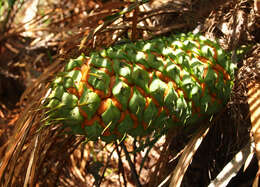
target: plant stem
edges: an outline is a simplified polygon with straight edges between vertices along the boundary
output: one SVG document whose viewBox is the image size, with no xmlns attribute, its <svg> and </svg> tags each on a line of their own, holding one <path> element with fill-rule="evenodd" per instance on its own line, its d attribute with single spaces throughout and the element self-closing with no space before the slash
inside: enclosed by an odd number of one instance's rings
<svg viewBox="0 0 260 187">
<path fill-rule="evenodd" d="M 121 144 L 121 145 L 126 155 L 126 158 L 128 162 L 132 172 L 135 183 L 135 184 L 137 187 L 141 187 L 142 186 L 139 180 L 139 179 L 135 166 L 132 161 L 129 155 L 129 152 L 128 152 L 126 147 L 123 141 Z"/>
</svg>

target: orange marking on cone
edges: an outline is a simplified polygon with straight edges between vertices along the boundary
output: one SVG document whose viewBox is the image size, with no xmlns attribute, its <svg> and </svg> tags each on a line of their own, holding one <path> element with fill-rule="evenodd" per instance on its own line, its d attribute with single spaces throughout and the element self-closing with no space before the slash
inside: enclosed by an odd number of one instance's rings
<svg viewBox="0 0 260 187">
<path fill-rule="evenodd" d="M 147 52 L 144 52 L 143 50 L 144 56 L 145 54 L 145 59 L 148 60 L 148 56 Z"/>
<path fill-rule="evenodd" d="M 79 109 L 80 114 L 85 118 L 83 119 L 88 119 L 88 116 L 86 112 L 82 109 L 81 108 L 80 106 Z"/>
<path fill-rule="evenodd" d="M 150 53 L 157 57 L 162 57 L 162 55 L 161 55 L 156 52 L 152 52 Z"/>
<path fill-rule="evenodd" d="M 81 68 L 81 72 L 82 76 L 81 81 L 83 82 L 87 82 L 88 73 L 90 68 L 89 65 L 83 64 L 83 66 Z"/>
<path fill-rule="evenodd" d="M 180 91 L 179 87 L 176 91 L 177 91 L 178 96 L 179 96 L 183 93 L 181 89 Z"/>
<path fill-rule="evenodd" d="M 194 43 L 195 41 L 199 50 L 201 48 L 200 44 L 198 40 L 194 40 Z"/>
<path fill-rule="evenodd" d="M 179 96 L 183 93 L 185 100 L 187 98 L 187 94 L 185 92 L 182 88 L 178 88 L 177 91 L 177 92 Z"/>
<path fill-rule="evenodd" d="M 206 64 L 210 64 L 212 67 L 214 69 L 218 71 L 223 73 L 223 75 L 226 80 L 230 80 L 230 76 L 222 66 L 218 64 L 214 64 L 209 60 L 205 58 L 200 56 L 196 56 L 200 61 Z"/>
<path fill-rule="evenodd" d="M 176 91 L 178 88 L 178 87 L 174 80 L 171 80 L 170 78 L 169 83 L 170 81 L 173 85 L 173 87 Z"/>
<path fill-rule="evenodd" d="M 114 83 L 115 85 L 116 78 L 117 77 L 113 76 L 110 78 L 110 82 L 109 87 L 111 89 L 113 89 Z"/>
<path fill-rule="evenodd" d="M 108 72 L 110 71 L 106 68 L 99 68 L 99 70 L 105 73 L 110 75 L 111 73 L 112 72 Z"/>
<path fill-rule="evenodd" d="M 166 97 L 169 92 L 170 88 L 170 87 L 167 83 L 167 88 L 166 88 L 164 93 L 164 97 Z"/>
<path fill-rule="evenodd" d="M 87 80 L 88 80 L 90 67 L 89 65 L 89 61 L 88 60 L 87 64 L 83 64 L 83 66 L 81 68 L 81 73 L 82 75 L 81 82 L 85 82 L 85 84 L 89 90 L 90 89 L 92 91 L 94 90 L 92 86 L 89 84 Z M 83 91 L 83 86 L 84 85 L 80 86 L 80 92 L 81 94 L 79 95 L 82 95 Z"/>
<path fill-rule="evenodd" d="M 153 79 L 153 73 L 151 72 L 149 72 L 149 83 L 148 84 L 150 85 Z"/>
<path fill-rule="evenodd" d="M 164 79 L 164 75 L 161 73 L 163 72 L 157 71 L 155 73 L 157 77 L 161 79 L 162 81 Z"/>
<path fill-rule="evenodd" d="M 171 58 L 169 58 L 171 62 L 179 67 L 182 72 L 183 67 L 182 69 L 182 66 L 180 64 L 176 63 L 174 59 L 170 57 Z"/>
<path fill-rule="evenodd" d="M 204 80 L 206 76 L 208 71 L 208 66 L 206 66 L 205 68 L 204 66 L 203 78 Z"/>
<path fill-rule="evenodd" d="M 79 96 L 82 96 L 83 92 L 83 84 L 81 83 L 80 82 L 78 92 Z"/>
<path fill-rule="evenodd" d="M 129 114 L 130 116 L 134 122 L 134 124 L 133 128 L 137 128 L 138 126 L 138 119 L 134 114 L 130 113 Z"/>
<path fill-rule="evenodd" d="M 114 76 L 113 75 L 110 79 L 109 87 L 108 94 L 104 97 L 110 97 L 112 94 L 112 90 L 115 83 L 116 77 Z"/>
<path fill-rule="evenodd" d="M 128 104 L 133 95 L 133 87 L 131 87 L 130 92 L 130 96 L 128 100 Z"/>
<path fill-rule="evenodd" d="M 200 56 L 197 54 L 195 55 L 197 59 L 198 58 L 201 62 L 204 62 L 202 63 L 209 65 L 207 64 L 212 64 L 211 61 L 210 61 L 204 57 Z"/>
<path fill-rule="evenodd" d="M 172 78 L 167 77 L 169 76 L 164 76 L 164 81 L 167 83 L 171 81 L 172 82 L 176 85 L 171 79 Z"/>
<path fill-rule="evenodd" d="M 133 69 L 133 63 L 130 62 L 124 59 L 122 59 L 121 62 L 125 63 L 131 66 L 132 71 Z"/>
<path fill-rule="evenodd" d="M 78 98 L 79 96 L 77 89 L 74 87 L 70 87 L 72 88 L 67 88 L 67 92 L 69 92 L 69 93 L 77 96 Z"/>
<path fill-rule="evenodd" d="M 180 72 L 180 79 L 182 80 L 184 75 L 184 71 L 182 69 Z"/>
<path fill-rule="evenodd" d="M 142 125 L 145 131 L 148 127 L 148 124 L 147 123 L 143 121 L 142 124 Z"/>
<path fill-rule="evenodd" d="M 107 101 L 110 99 L 104 99 L 106 100 L 102 100 L 100 105 L 97 111 L 97 114 L 100 115 L 102 114 L 107 110 L 109 102 Z"/>
<path fill-rule="evenodd" d="M 163 107 L 160 107 L 158 111 L 157 116 L 159 116 L 163 110 Z"/>
<path fill-rule="evenodd" d="M 138 121 L 138 120 L 137 116 L 131 113 L 129 113 L 129 114 L 133 121 Z"/>
<path fill-rule="evenodd" d="M 134 121 L 134 125 L 133 128 L 137 128 L 138 126 L 138 121 Z"/>
<path fill-rule="evenodd" d="M 113 104 L 120 110 L 122 110 L 122 104 L 114 97 L 111 98 Z"/>
<path fill-rule="evenodd" d="M 125 119 L 126 113 L 127 112 L 121 112 L 120 118 L 118 122 L 119 123 L 120 123 Z"/>
<path fill-rule="evenodd" d="M 152 96 L 151 97 L 151 98 L 153 102 L 156 106 L 156 107 L 160 107 L 160 105 L 156 99 Z"/>
<path fill-rule="evenodd" d="M 211 46 L 213 48 L 214 54 L 213 58 L 217 61 L 217 55 L 218 57 L 217 52 L 216 48 L 215 48 Z"/>
<path fill-rule="evenodd" d="M 85 84 L 88 89 L 92 91 L 94 91 L 93 87 L 87 82 Z"/>
<path fill-rule="evenodd" d="M 104 92 L 104 91 L 96 89 L 93 91 L 102 99 L 107 97 L 105 93 Z"/>
<path fill-rule="evenodd" d="M 79 67 L 74 67 L 73 70 L 77 70 L 81 71 L 81 68 Z"/>
<path fill-rule="evenodd" d="M 148 71 L 146 67 L 142 64 L 138 63 L 135 64 L 139 66 L 142 68 L 142 69 Z"/>
<path fill-rule="evenodd" d="M 189 56 L 191 59 L 193 52 L 189 50 L 186 51 L 186 52 Z"/>
<path fill-rule="evenodd" d="M 130 84 L 126 78 L 125 77 L 121 77 L 120 75 L 120 79 L 125 83 L 128 85 L 130 85 Z"/>
<path fill-rule="evenodd" d="M 145 108 L 143 109 L 147 109 L 150 103 L 148 97 L 146 97 L 146 98 Z"/>
<path fill-rule="evenodd" d="M 100 122 L 100 117 L 96 115 L 91 119 L 90 120 L 86 119 L 85 120 L 83 123 L 85 125 L 89 126 L 94 125 L 92 124 L 96 121 Z"/>
<path fill-rule="evenodd" d="M 85 122 L 82 122 L 81 124 L 81 128 L 84 129 L 85 125 Z"/>
<path fill-rule="evenodd" d="M 224 77 L 226 80 L 230 80 L 230 76 L 223 67 L 218 64 L 215 64 L 213 67 L 213 69 L 217 69 L 215 70 L 222 72 Z"/>
<path fill-rule="evenodd" d="M 202 92 L 202 96 L 204 96 L 205 92 L 206 84 L 205 83 L 201 83 Z"/>
<path fill-rule="evenodd" d="M 136 85 L 136 89 L 144 96 L 146 96 L 146 93 L 145 92 L 141 87 L 137 86 Z"/>
</svg>

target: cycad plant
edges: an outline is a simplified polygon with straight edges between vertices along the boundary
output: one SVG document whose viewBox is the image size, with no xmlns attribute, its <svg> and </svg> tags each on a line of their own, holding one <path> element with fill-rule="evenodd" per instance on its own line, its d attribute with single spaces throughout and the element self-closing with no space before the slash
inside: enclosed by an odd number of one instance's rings
<svg viewBox="0 0 260 187">
<path fill-rule="evenodd" d="M 64 127 L 70 129 L 72 134 L 83 134 L 90 140 L 96 140 L 100 137 L 107 142 L 122 138 L 127 134 L 134 137 L 147 135 L 154 131 L 162 132 L 176 125 L 190 125 L 219 111 L 227 102 L 232 88 L 235 65 L 231 63 L 229 55 L 215 42 L 211 41 L 200 35 L 190 34 L 173 35 L 166 37 L 159 37 L 151 40 L 117 45 L 100 51 L 94 52 L 87 56 L 83 54 L 77 58 L 69 60 L 64 71 L 59 74 L 51 84 L 51 92 L 45 102 L 45 106 L 48 110 L 46 120 L 47 124 L 63 123 Z"/>
</svg>

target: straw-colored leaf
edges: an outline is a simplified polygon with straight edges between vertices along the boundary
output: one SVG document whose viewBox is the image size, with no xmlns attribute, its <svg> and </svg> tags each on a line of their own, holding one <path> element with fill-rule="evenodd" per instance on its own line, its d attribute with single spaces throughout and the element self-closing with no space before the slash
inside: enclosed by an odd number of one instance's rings
<svg viewBox="0 0 260 187">
<path fill-rule="evenodd" d="M 233 177 L 235 177 L 240 169 L 246 162 L 250 156 L 253 151 L 253 147 L 251 142 L 249 142 L 242 150 L 237 153 L 234 157 L 223 169 L 217 176 L 209 185 L 208 187 L 223 187 L 227 186 L 227 185 Z"/>
<path fill-rule="evenodd" d="M 192 159 L 194 155 L 199 147 L 202 141 L 208 132 L 209 131 L 209 127 L 205 126 L 207 127 L 202 127 L 189 142 L 184 149 L 183 153 L 174 171 L 173 170 L 173 175 L 169 187 L 179 187 L 181 184 L 183 178 L 188 167 L 192 161 Z"/>
<path fill-rule="evenodd" d="M 253 83 L 248 86 L 248 102 L 250 110 L 250 115 L 252 128 L 251 131 L 253 135 L 255 143 L 255 146 L 256 156 L 258 160 L 258 166 L 260 166 L 260 84 L 258 83 Z M 258 179 L 260 174 L 260 170 L 258 170 L 253 186 L 256 187 L 258 186 Z"/>
</svg>

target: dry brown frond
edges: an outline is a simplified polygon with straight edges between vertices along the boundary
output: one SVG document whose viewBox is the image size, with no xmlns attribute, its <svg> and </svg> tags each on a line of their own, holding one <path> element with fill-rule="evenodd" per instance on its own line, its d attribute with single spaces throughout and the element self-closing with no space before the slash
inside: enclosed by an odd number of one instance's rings
<svg viewBox="0 0 260 187">
<path fill-rule="evenodd" d="M 10 53 L 6 62 L 20 62 L 14 66 L 22 69 L 21 74 L 32 71 L 39 61 L 46 64 L 43 72 L 43 67 L 38 68 L 41 75 L 33 76 L 33 72 L 20 77 L 28 80 L 27 88 L 20 99 L 20 107 L 18 121 L 14 118 L 10 126 L 14 127 L 13 136 L 1 138 L 6 131 L 0 128 L 0 139 L 1 143 L 0 154 L 1 163 L 0 168 L 0 185 L 11 186 L 27 185 L 32 186 L 90 186 L 94 184 L 106 186 L 135 186 L 132 170 L 136 170 L 141 184 L 154 186 L 162 182 L 175 168 L 180 169 L 179 165 L 184 166 L 181 174 L 176 176 L 183 177 L 183 185 L 197 184 L 203 186 L 210 182 L 210 177 L 214 178 L 222 168 L 248 140 L 249 119 L 247 118 L 248 110 L 246 103 L 247 83 L 254 79 L 258 79 L 259 75 L 255 73 L 255 62 L 259 57 L 258 34 L 257 18 L 251 10 L 253 6 L 250 0 L 238 1 L 199 1 L 174 1 L 170 4 L 165 4 L 149 10 L 143 4 L 136 13 L 130 12 L 104 25 L 107 17 L 122 10 L 130 4 L 124 1 L 113 1 L 105 3 L 101 1 L 75 1 L 68 0 L 56 2 L 48 1 L 38 5 L 43 14 L 37 13 L 36 17 L 28 22 L 34 27 L 26 28 L 24 23 L 12 26 L 7 32 L 0 36 L 0 55 Z M 126 152 L 119 146 L 106 145 L 102 142 L 85 143 L 82 136 L 72 136 L 64 133 L 60 126 L 50 126 L 38 132 L 39 127 L 43 125 L 44 111 L 41 107 L 41 102 L 48 89 L 48 83 L 58 71 L 60 71 L 68 59 L 77 56 L 82 52 L 89 54 L 92 50 L 97 50 L 115 43 L 121 39 L 129 39 L 150 38 L 156 35 L 166 34 L 171 31 L 178 32 L 191 31 L 199 25 L 202 26 L 202 32 L 220 39 L 231 51 L 243 44 L 253 43 L 253 54 L 242 64 L 241 59 L 238 63 L 239 70 L 233 96 L 227 108 L 227 112 L 221 115 L 221 119 L 211 126 L 207 135 L 195 154 L 195 141 L 201 138 L 193 139 L 187 149 L 183 149 L 188 142 L 194 131 L 190 129 L 175 131 L 176 135 L 163 138 L 154 145 L 152 149 L 146 148 L 137 153 L 133 152 L 141 143 L 130 139 L 126 141 Z M 23 41 L 22 34 L 27 32 L 31 34 L 29 44 L 16 45 L 18 36 Z M 80 42 L 98 27 L 102 28 L 86 41 L 83 48 L 79 50 Z M 6 106 L 0 102 L 0 117 L 8 115 L 5 111 Z M 18 74 L 11 74 L 8 67 L 4 74 L 15 79 Z M 189 160 L 193 159 L 192 164 L 184 159 L 185 155 L 190 155 Z M 178 159 L 182 152 L 184 156 L 179 160 L 180 164 L 176 167 Z M 0 119 L 0 123 L 6 123 L 10 121 Z M 16 56 L 20 56 L 22 60 L 16 60 Z M 21 56 L 23 50 L 27 54 Z M 159 1 L 151 1 L 152 4 Z M 130 168 L 129 163 L 134 164 Z M 129 154 L 130 159 L 125 156 Z M 202 134 L 208 130 L 203 130 Z M 169 179 L 165 184 L 169 183 Z"/>
<path fill-rule="evenodd" d="M 202 141 L 208 132 L 209 131 L 209 127 L 203 127 L 195 134 L 194 138 L 192 138 L 186 146 L 176 167 L 173 172 L 171 182 L 169 186 L 170 187 L 179 187 L 181 184 L 183 178 L 187 169 L 191 163 L 192 161 L 193 156 L 196 152 L 200 145 Z"/>
</svg>

